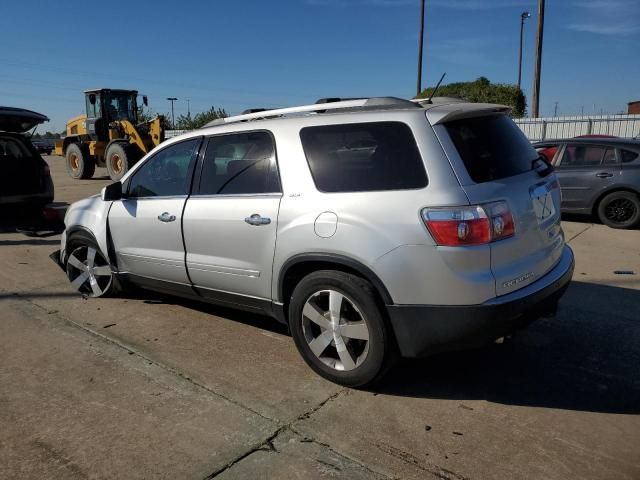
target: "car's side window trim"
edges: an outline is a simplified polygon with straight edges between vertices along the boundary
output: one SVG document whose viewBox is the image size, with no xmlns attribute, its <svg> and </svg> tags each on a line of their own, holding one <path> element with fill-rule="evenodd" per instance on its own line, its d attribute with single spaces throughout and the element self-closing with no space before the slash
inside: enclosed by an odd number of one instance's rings
<svg viewBox="0 0 640 480">
<path fill-rule="evenodd" d="M 123 187 L 123 192 L 126 192 L 124 198 L 135 198 L 136 200 L 160 198 L 171 198 L 188 197 L 193 188 L 194 178 L 193 172 L 194 173 L 200 153 L 203 149 L 203 136 L 198 136 L 194 137 L 190 137 L 180 141 L 172 143 L 157 151 L 143 162 L 130 177 L 128 177 Z M 186 195 L 156 196 L 130 196 L 130 188 L 131 182 L 139 173 L 142 168 L 167 149 L 193 140 L 199 140 L 200 143 L 196 147 L 193 156 L 192 155 L 186 177 L 191 179 Z"/>
<path fill-rule="evenodd" d="M 195 173 L 192 184 L 191 195 L 200 198 L 237 197 L 282 196 L 283 190 L 278 159 L 277 147 L 274 135 L 272 131 L 265 129 L 254 129 L 256 130 L 237 131 L 208 135 L 204 137 L 200 149 L 200 153 Z M 221 194 L 201 193 L 201 182 L 203 169 L 207 151 L 213 139 L 220 138 L 227 136 L 251 134 L 252 133 L 265 133 L 269 135 L 273 148 L 273 152 L 275 164 L 275 168 L 276 178 L 280 192 L 232 194 Z"/>
</svg>

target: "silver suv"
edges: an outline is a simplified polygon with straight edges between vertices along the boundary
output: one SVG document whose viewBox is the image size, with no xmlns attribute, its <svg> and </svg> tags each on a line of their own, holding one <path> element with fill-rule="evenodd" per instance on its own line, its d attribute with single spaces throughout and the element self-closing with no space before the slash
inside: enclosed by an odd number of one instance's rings
<svg viewBox="0 0 640 480">
<path fill-rule="evenodd" d="M 416 357 L 446 350 L 471 347 L 491 341 L 544 314 L 553 313 L 572 276 L 574 260 L 560 226 L 560 191 L 553 169 L 539 157 L 501 105 L 459 103 L 422 103 L 386 97 L 329 102 L 294 108 L 254 112 L 224 119 L 163 143 L 133 167 L 124 178 L 95 196 L 73 204 L 66 215 L 60 257 L 72 286 L 91 297 L 115 293 L 130 284 L 268 315 L 288 324 L 298 350 L 312 369 L 332 382 L 360 387 L 379 379 L 397 356 Z"/>
</svg>

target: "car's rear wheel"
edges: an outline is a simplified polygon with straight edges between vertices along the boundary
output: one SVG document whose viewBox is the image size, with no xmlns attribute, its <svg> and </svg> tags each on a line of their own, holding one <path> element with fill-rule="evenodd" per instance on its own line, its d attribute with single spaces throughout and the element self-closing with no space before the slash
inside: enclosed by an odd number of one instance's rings
<svg viewBox="0 0 640 480">
<path fill-rule="evenodd" d="M 626 229 L 634 228 L 640 225 L 640 201 L 639 196 L 631 192 L 623 191 L 617 191 L 609 194 L 602 199 L 598 206 L 598 215 L 601 222 L 611 228 Z"/>
<path fill-rule="evenodd" d="M 302 279 L 293 292 L 289 307 L 289 323 L 293 338 L 300 353 L 309 366 L 320 375 L 335 383 L 353 387 L 361 387 L 372 383 L 381 378 L 395 358 L 393 343 L 372 286 L 365 279 L 343 272 L 326 270 L 312 273 Z"/>
<path fill-rule="evenodd" d="M 71 177 L 77 179 L 87 179 L 92 177 L 95 171 L 95 162 L 86 149 L 77 144 L 74 143 L 69 145 L 65 153 L 67 170 Z"/>
<path fill-rule="evenodd" d="M 99 297 L 108 295 L 114 293 L 115 289 L 115 279 L 110 265 L 108 261 L 102 254 L 95 244 L 91 242 L 87 242 L 82 244 L 76 244 L 66 260 L 66 273 L 72 287 L 81 293 L 91 297 Z"/>
</svg>

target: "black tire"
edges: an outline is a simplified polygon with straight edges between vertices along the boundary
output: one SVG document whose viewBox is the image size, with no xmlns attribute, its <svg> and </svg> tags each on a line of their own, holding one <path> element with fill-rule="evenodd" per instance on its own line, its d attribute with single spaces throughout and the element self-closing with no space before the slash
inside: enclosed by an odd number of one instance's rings
<svg viewBox="0 0 640 480">
<path fill-rule="evenodd" d="M 626 191 L 617 191 L 607 195 L 599 202 L 597 211 L 600 221 L 604 224 L 612 228 L 621 229 L 632 229 L 640 226 L 640 199 L 637 194 Z"/>
<path fill-rule="evenodd" d="M 72 178 L 79 179 L 87 179 L 92 177 L 95 171 L 95 162 L 94 158 L 90 156 L 87 149 L 75 143 L 73 143 L 67 147 L 65 154 L 66 160 L 66 165 L 68 173 Z"/>
<path fill-rule="evenodd" d="M 316 373 L 335 383 L 351 387 L 364 387 L 381 379 L 395 361 L 397 349 L 374 290 L 370 283 L 355 275 L 333 270 L 322 270 L 310 274 L 303 278 L 294 289 L 289 305 L 289 326 L 297 348 L 304 360 Z M 310 321 L 310 316 L 302 314 L 306 306 L 317 305 L 316 313 L 324 309 L 318 306 L 323 302 L 329 302 L 330 292 L 340 298 L 340 323 L 348 324 L 362 328 L 362 322 L 366 325 L 368 341 L 350 336 L 342 331 L 338 338 L 340 342 L 344 341 L 342 355 L 346 351 L 353 364 L 349 366 L 344 362 L 336 344 L 334 327 L 323 328 L 315 321 Z M 325 335 L 334 339 L 324 347 L 326 340 L 316 344 L 319 354 L 315 354 L 310 345 Z M 323 322 L 329 322 L 330 312 L 326 312 L 318 318 Z M 347 318 L 349 315 L 353 318 L 359 314 L 357 321 L 351 324 Z"/>
<path fill-rule="evenodd" d="M 106 165 L 109 176 L 114 182 L 120 180 L 128 171 L 138 159 L 134 148 L 126 144 L 120 142 L 118 143 L 114 143 L 109 146 L 106 153 L 105 160 Z"/>
<path fill-rule="evenodd" d="M 87 235 L 80 234 L 73 237 L 67 242 L 66 251 L 65 269 L 68 279 L 72 286 L 82 294 L 92 297 L 106 297 L 113 296 L 121 291 L 120 284 L 116 275 L 115 275 L 106 255 L 103 255 L 99 247 L 94 240 Z M 102 269 L 95 269 L 92 274 L 95 286 L 92 283 L 87 269 L 80 268 L 78 261 L 86 266 L 90 250 L 91 249 L 95 251 L 94 256 L 93 267 L 107 267 Z M 86 279 L 77 285 L 74 285 L 74 281 L 78 280 L 81 275 L 85 275 Z M 112 273 L 107 275 L 107 271 Z"/>
</svg>

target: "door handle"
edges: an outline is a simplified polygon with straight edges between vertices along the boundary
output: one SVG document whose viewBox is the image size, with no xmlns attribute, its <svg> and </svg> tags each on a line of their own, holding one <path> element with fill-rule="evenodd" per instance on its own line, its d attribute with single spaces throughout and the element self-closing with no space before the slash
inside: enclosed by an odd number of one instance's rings
<svg viewBox="0 0 640 480">
<path fill-rule="evenodd" d="M 271 223 L 271 219 L 266 217 L 262 217 L 261 215 L 257 214 L 253 214 L 249 217 L 247 217 L 243 220 L 250 225 L 257 226 L 263 225 L 267 225 Z"/>
<path fill-rule="evenodd" d="M 176 220 L 176 216 L 174 215 L 169 214 L 168 212 L 165 212 L 163 213 L 157 217 L 158 219 L 159 220 L 166 223 L 168 222 L 172 222 Z"/>
<path fill-rule="evenodd" d="M 605 172 L 600 172 L 594 175 L 599 178 L 605 178 L 612 177 L 613 175 L 613 174 Z"/>
</svg>

